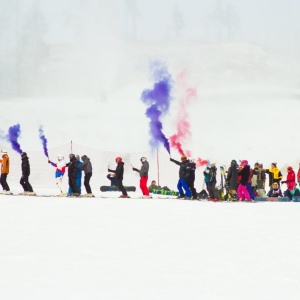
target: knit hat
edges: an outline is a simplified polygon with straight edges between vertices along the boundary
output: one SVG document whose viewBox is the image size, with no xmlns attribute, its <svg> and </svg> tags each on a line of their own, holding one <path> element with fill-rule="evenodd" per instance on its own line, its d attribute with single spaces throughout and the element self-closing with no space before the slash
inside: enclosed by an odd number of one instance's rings
<svg viewBox="0 0 300 300">
<path fill-rule="evenodd" d="M 274 165 L 276 167 L 278 165 L 276 164 L 278 163 L 274 162 L 270 164 Z"/>
<path fill-rule="evenodd" d="M 3 154 L 7 154 L 7 151 L 5 150 L 1 150 L 2 155 Z"/>
<path fill-rule="evenodd" d="M 288 171 L 291 171 L 292 169 L 291 165 L 290 167 L 289 165 L 287 168 Z"/>
<path fill-rule="evenodd" d="M 242 159 L 241 164 L 246 165 L 248 165 L 248 161 L 247 160 L 243 160 Z"/>
</svg>

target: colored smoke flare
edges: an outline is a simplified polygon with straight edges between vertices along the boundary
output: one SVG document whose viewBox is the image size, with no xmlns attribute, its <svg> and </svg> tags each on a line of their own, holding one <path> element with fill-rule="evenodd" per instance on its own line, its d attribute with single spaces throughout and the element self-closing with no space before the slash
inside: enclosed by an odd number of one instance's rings
<svg viewBox="0 0 300 300">
<path fill-rule="evenodd" d="M 23 151 L 22 150 L 19 143 L 18 144 L 18 139 L 21 133 L 20 124 L 16 124 L 16 125 L 11 126 L 8 131 L 8 133 L 6 137 L 7 139 L 11 144 L 13 149 L 19 153 L 20 154 L 22 154 Z"/>
<path fill-rule="evenodd" d="M 167 138 L 163 132 L 163 125 L 161 119 L 162 116 L 167 114 L 169 109 L 171 100 L 172 81 L 171 76 L 168 72 L 166 66 L 160 62 L 157 61 L 152 64 L 153 75 L 155 82 L 152 89 L 145 90 L 142 92 L 141 99 L 147 106 L 146 112 L 146 116 L 150 119 L 150 145 L 153 150 L 157 148 L 161 142 L 170 154 L 170 147 L 169 142 Z"/>
<path fill-rule="evenodd" d="M 41 126 L 40 125 L 39 132 L 39 136 L 42 142 L 44 153 L 46 157 L 49 157 L 48 153 L 47 144 L 47 140 L 45 136 L 43 131 L 43 127 Z"/>
</svg>

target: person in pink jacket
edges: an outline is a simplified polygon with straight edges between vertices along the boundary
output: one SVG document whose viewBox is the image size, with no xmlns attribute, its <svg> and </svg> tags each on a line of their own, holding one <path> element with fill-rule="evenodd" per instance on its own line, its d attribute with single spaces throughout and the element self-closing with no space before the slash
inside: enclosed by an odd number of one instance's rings
<svg viewBox="0 0 300 300">
<path fill-rule="evenodd" d="M 287 188 L 288 190 L 292 190 L 294 189 L 294 185 L 296 181 L 296 176 L 294 171 L 292 167 L 290 166 L 288 166 L 287 169 L 287 178 L 284 182 L 283 180 L 282 183 L 286 183 L 287 184 Z"/>
</svg>

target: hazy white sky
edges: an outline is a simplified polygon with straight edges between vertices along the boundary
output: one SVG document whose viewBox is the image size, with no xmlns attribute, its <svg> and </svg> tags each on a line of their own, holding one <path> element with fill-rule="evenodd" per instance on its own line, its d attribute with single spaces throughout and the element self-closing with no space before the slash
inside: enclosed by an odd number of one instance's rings
<svg viewBox="0 0 300 300">
<path fill-rule="evenodd" d="M 55 1 L 40 0 L 40 6 L 45 14 L 48 26 L 48 39 L 53 42 L 74 39 L 80 31 L 82 35 L 89 35 L 91 39 L 98 40 L 98 33 L 108 38 L 109 35 L 126 40 L 132 29 L 132 16 L 135 16 L 136 32 L 136 40 L 141 41 L 161 41 L 174 38 L 174 26 L 173 17 L 174 9 L 177 8 L 183 21 L 180 33 L 180 38 L 212 42 L 227 41 L 229 35 L 224 24 L 233 21 L 234 41 L 257 43 L 270 49 L 282 51 L 289 53 L 295 53 L 299 48 L 300 22 L 298 16 L 300 9 L 300 2 L 289 0 L 230 0 L 214 0 L 210 1 L 200 0 L 166 0 L 162 1 L 154 0 L 88 0 L 84 1 L 78 0 L 69 0 Z M 219 17 L 215 19 L 216 13 Z M 220 37 L 220 26 L 222 32 Z M 128 11 L 128 7 L 133 8 Z M 219 10 L 219 14 L 215 12 Z"/>
</svg>

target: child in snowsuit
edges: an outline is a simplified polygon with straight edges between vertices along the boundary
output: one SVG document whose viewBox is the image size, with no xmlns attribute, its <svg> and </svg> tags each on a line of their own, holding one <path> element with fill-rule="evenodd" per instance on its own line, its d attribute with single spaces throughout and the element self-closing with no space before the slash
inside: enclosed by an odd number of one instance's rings
<svg viewBox="0 0 300 300">
<path fill-rule="evenodd" d="M 64 191 L 63 184 L 63 177 L 65 173 L 66 165 L 63 155 L 59 154 L 57 158 L 58 158 L 58 162 L 56 163 L 53 162 L 48 159 L 48 163 L 49 163 L 54 167 L 56 168 L 55 175 L 56 180 L 56 184 L 58 188 L 60 191 L 60 196 L 62 196 L 66 195 Z"/>
<path fill-rule="evenodd" d="M 146 157 L 143 157 L 139 160 L 141 160 L 142 165 L 140 170 L 136 168 L 133 167 L 132 169 L 140 174 L 140 188 L 142 191 L 144 199 L 145 198 L 150 198 L 149 193 L 149 191 L 147 187 L 148 176 L 149 168 L 149 164 Z"/>
</svg>

